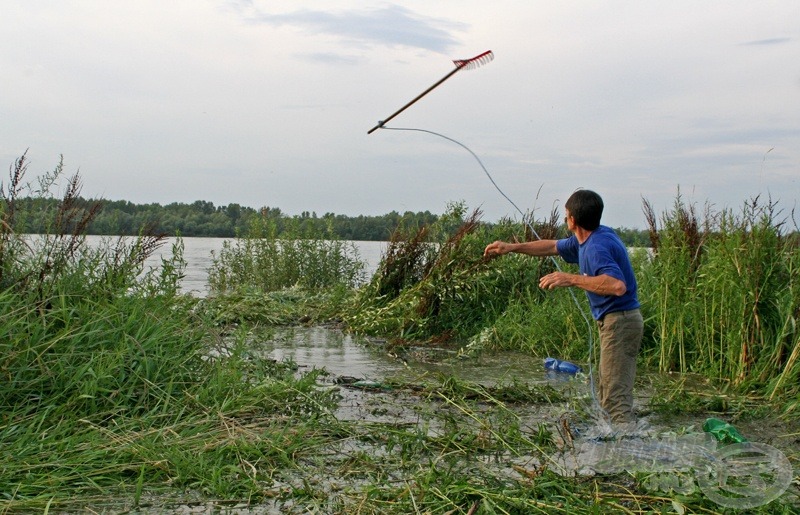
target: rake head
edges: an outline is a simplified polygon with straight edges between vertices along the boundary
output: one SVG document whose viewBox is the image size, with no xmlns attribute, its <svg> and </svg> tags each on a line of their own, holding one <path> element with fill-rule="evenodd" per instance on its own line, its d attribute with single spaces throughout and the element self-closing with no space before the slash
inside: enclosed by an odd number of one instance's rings
<svg viewBox="0 0 800 515">
<path fill-rule="evenodd" d="M 453 62 L 458 69 L 467 69 L 465 70 L 473 69 L 488 63 L 494 59 L 494 53 L 490 50 L 469 59 L 461 60 L 454 60 Z"/>
</svg>

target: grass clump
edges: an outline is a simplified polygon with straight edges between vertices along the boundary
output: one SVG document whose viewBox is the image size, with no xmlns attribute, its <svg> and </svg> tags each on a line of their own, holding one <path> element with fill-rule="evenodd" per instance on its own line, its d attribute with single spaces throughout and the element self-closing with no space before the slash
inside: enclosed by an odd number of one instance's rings
<svg viewBox="0 0 800 515">
<path fill-rule="evenodd" d="M 480 211 L 467 212 L 463 203 L 453 203 L 435 226 L 395 233 L 371 282 L 359 290 L 355 302 L 347 306 L 343 319 L 352 330 L 391 338 L 397 341 L 433 342 L 456 342 L 467 355 L 486 349 L 518 349 L 541 355 L 553 354 L 578 360 L 586 357 L 586 341 L 590 328 L 580 310 L 575 310 L 575 301 L 585 308 L 586 300 L 563 291 L 545 293 L 538 288 L 539 278 L 555 270 L 553 260 L 511 254 L 499 259 L 483 258 L 484 246 L 494 240 L 529 240 L 535 238 L 529 227 L 534 227 L 540 237 L 557 237 L 564 234 L 555 210 L 545 222 L 531 221 L 521 225 L 505 220 L 491 227 L 480 223 Z"/>
<path fill-rule="evenodd" d="M 354 288 L 364 282 L 364 266 L 353 243 L 336 239 L 331 231 L 321 235 L 303 228 L 302 224 L 295 222 L 291 229 L 284 228 L 283 236 L 279 239 L 275 222 L 271 218 L 263 217 L 253 221 L 247 234 L 231 242 L 225 242 L 222 251 L 213 261 L 208 280 L 212 293 L 225 293 L 235 291 L 256 291 L 266 293 L 293 287 L 299 287 L 313 292 L 338 287 Z"/>
<path fill-rule="evenodd" d="M 297 219 L 285 220 L 279 238 L 276 220 L 266 215 L 252 220 L 247 234 L 231 242 L 224 242 L 221 252 L 213 258 L 208 277 L 210 296 L 204 303 L 204 310 L 220 325 L 236 323 L 279 324 L 325 322 L 337 319 L 342 306 L 365 280 L 365 266 L 354 243 L 338 240 L 330 229 L 324 234 L 320 234 Z"/>
<path fill-rule="evenodd" d="M 639 273 L 641 297 L 646 320 L 645 360 L 663 372 L 696 372 L 713 379 L 724 381 L 740 391 L 756 391 L 770 400 L 797 398 L 800 393 L 800 333 L 796 327 L 800 311 L 800 249 L 796 232 L 787 232 L 786 221 L 775 203 L 755 198 L 745 203 L 740 214 L 727 209 L 717 213 L 707 208 L 702 219 L 696 214 L 696 209 L 678 197 L 672 210 L 664 214 L 659 223 L 651 208 L 645 207 L 655 238 L 652 259 L 641 262 Z M 799 404 L 789 402 L 786 406 L 789 411 L 796 411 Z"/>
<path fill-rule="evenodd" d="M 399 230 L 394 234 L 370 283 L 360 290 L 358 297 L 348 315 L 347 322 L 355 329 L 365 332 L 419 340 L 426 339 L 444 340 L 471 336 L 494 320 L 508 305 L 508 296 L 519 293 L 520 284 L 524 285 L 530 277 L 535 277 L 538 270 L 514 261 L 513 266 L 494 270 L 482 256 L 487 239 L 510 235 L 513 229 L 510 223 L 503 223 L 491 231 L 480 222 L 481 213 L 477 210 L 468 215 L 463 202 L 448 205 L 448 212 L 439 219 L 434 226 L 418 228 L 412 231 Z"/>
<path fill-rule="evenodd" d="M 631 249 L 646 328 L 641 356 L 643 364 L 662 372 L 694 372 L 729 384 L 736 392 L 754 392 L 771 402 L 782 402 L 788 415 L 800 413 L 800 331 L 800 238 L 774 202 L 755 198 L 745 203 L 740 213 L 727 209 L 716 213 L 708 206 L 701 218 L 694 206 L 685 203 L 678 192 L 673 208 L 659 217 L 645 200 L 644 207 L 653 247 L 643 252 Z M 589 350 L 598 338 L 583 292 L 567 290 L 543 292 L 537 287 L 540 277 L 556 269 L 553 260 L 514 255 L 488 260 L 481 255 L 486 244 L 497 239 L 522 241 L 534 238 L 527 228 L 534 225 L 540 238 L 558 238 L 566 235 L 555 210 L 546 221 L 517 224 L 505 221 L 491 227 L 479 223 L 480 211 L 468 215 L 463 204 L 452 204 L 438 223 L 450 222 L 445 231 L 438 225 L 394 235 L 375 275 L 346 308 L 342 317 L 351 330 L 387 337 L 396 342 L 456 343 L 467 356 L 485 349 L 512 349 L 584 363 L 590 361 Z M 575 271 L 574 266 L 558 263 L 564 271 Z"/>
<path fill-rule="evenodd" d="M 277 364 L 248 352 L 243 335 L 221 336 L 195 302 L 177 293 L 183 264 L 180 241 L 173 250 L 174 257 L 157 271 L 143 269 L 146 258 L 163 243 L 163 236 L 146 234 L 132 240 L 108 240 L 98 247 L 87 248 L 83 231 L 102 204 L 77 205 L 80 182 L 77 176 L 70 178 L 49 224 L 50 232 L 32 237 L 16 233 L 15 224 L 24 213 L 17 209 L 20 198 L 49 195 L 63 171 L 60 165 L 31 188 L 25 179 L 27 163 L 25 155 L 10 168 L 9 180 L 0 187 L 0 418 L 1 511 L 77 510 L 92 505 L 116 510 L 140 504 L 149 495 L 174 495 L 176 491 L 193 492 L 200 497 L 257 499 L 272 495 L 268 488 L 276 471 L 294 467 L 304 452 L 314 452 L 314 442 L 325 437 L 317 421 L 329 416 L 334 400 L 331 393 L 316 387 L 316 372 L 298 375 L 292 366 Z"/>
</svg>

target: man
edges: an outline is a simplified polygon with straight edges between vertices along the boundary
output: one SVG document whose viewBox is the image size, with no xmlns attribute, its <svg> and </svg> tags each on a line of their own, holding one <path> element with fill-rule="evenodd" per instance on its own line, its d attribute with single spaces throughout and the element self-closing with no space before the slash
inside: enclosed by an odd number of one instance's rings
<svg viewBox="0 0 800 515">
<path fill-rule="evenodd" d="M 494 242 L 485 247 L 484 256 L 502 255 L 512 252 L 536 256 L 560 256 L 569 263 L 579 263 L 580 275 L 557 271 L 542 277 L 538 286 L 545 289 L 574 286 L 586 291 L 593 317 L 598 323 L 600 338 L 600 352 L 598 396 L 600 404 L 614 423 L 629 423 L 635 421 L 633 409 L 633 388 L 636 370 L 636 360 L 643 334 L 643 321 L 637 296 L 637 285 L 626 247 L 613 230 L 600 224 L 604 204 L 600 196 L 591 190 L 578 190 L 572 194 L 565 204 L 566 222 L 568 229 L 573 233 L 569 238 L 558 240 L 542 240 L 520 243 Z"/>
</svg>

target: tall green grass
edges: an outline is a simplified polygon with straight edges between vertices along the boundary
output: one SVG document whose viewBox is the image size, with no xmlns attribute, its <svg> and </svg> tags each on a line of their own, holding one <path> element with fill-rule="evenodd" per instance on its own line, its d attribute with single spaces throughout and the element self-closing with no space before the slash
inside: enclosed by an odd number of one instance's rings
<svg viewBox="0 0 800 515">
<path fill-rule="evenodd" d="M 98 249 L 87 249 L 80 228 L 92 213 L 73 204 L 78 188 L 69 186 L 53 219 L 53 231 L 35 245 L 14 231 L 15 200 L 25 191 L 24 159 L 12 166 L 9 183 L 0 189 L 0 494 L 0 512 L 165 511 L 222 502 L 300 513 L 547 513 L 663 512 L 675 508 L 711 512 L 716 506 L 696 495 L 678 499 L 647 493 L 632 476 L 592 479 L 561 478 L 546 467 L 555 444 L 547 427 L 527 428 L 514 403 L 558 402 L 553 391 L 514 384 L 493 389 L 443 376 L 426 385 L 394 385 L 415 397 L 418 417 L 411 423 L 363 423 L 338 421 L 333 413 L 338 401 L 336 390 L 318 385 L 322 370 L 301 373 L 290 363 L 277 363 L 254 352 L 248 327 L 218 329 L 219 317 L 206 305 L 178 294 L 182 264 L 180 244 L 175 249 L 176 258 L 154 273 L 142 269 L 146 258 L 162 239 L 144 234 L 133 242 L 116 240 Z M 405 337 L 467 338 L 488 333 L 487 346 L 510 340 L 532 350 L 556 348 L 560 340 L 579 340 L 580 326 L 570 315 L 568 295 L 543 295 L 534 286 L 551 265 L 548 261 L 517 259 L 484 260 L 480 255 L 487 240 L 531 237 L 511 222 L 488 231 L 462 210 L 452 213 L 464 223 L 433 228 L 432 253 L 423 252 L 422 267 L 406 269 L 409 279 L 382 290 L 374 281 L 350 304 L 348 298 L 338 298 L 353 321 L 384 326 Z M 780 327 L 773 340 L 783 342 L 752 363 L 783 363 L 763 384 L 775 392 L 791 392 L 796 386 L 797 347 L 793 319 L 762 309 L 757 328 Z M 764 268 L 781 270 L 783 280 L 792 283 L 799 262 L 793 252 L 787 266 L 784 260 Z M 294 289 L 269 292 L 275 304 L 295 302 L 300 294 Z M 792 506 L 766 506 L 763 513 L 790 513 Z M 796 311 L 797 289 L 792 285 L 790 296 Z M 757 298 L 771 298 L 763 288 Z M 244 274 L 238 287 L 250 284 Z"/>
<path fill-rule="evenodd" d="M 405 340 L 469 343 L 470 349 L 497 348 L 525 350 L 539 355 L 556 355 L 586 360 L 587 324 L 582 310 L 588 308 L 585 298 L 562 291 L 544 293 L 538 287 L 539 278 L 555 270 L 555 265 L 551 259 L 512 255 L 497 259 L 483 258 L 483 249 L 493 240 L 529 240 L 535 237 L 530 231 L 529 223 L 543 239 L 565 234 L 556 211 L 545 221 L 528 220 L 523 225 L 506 219 L 490 227 L 480 223 L 480 211 L 467 214 L 464 204 L 452 204 L 449 211 L 441 220 L 447 221 L 447 227 L 422 228 L 418 232 L 397 234 L 389 244 L 377 272 L 369 284 L 360 290 L 357 298 L 343 318 L 353 330 Z M 563 264 L 563 269 L 573 269 L 569 265 Z"/>
<path fill-rule="evenodd" d="M 353 243 L 342 241 L 334 237 L 332 231 L 322 235 L 310 232 L 301 226 L 293 227 L 279 239 L 274 221 L 266 216 L 253 221 L 247 234 L 231 242 L 225 242 L 222 250 L 213 260 L 208 279 L 211 291 L 216 294 L 243 291 L 271 292 L 297 286 L 308 290 L 315 291 L 337 287 L 354 288 L 364 282 L 364 266 Z"/>
<path fill-rule="evenodd" d="M 645 322 L 645 339 L 641 361 L 661 372 L 695 372 L 727 382 L 740 391 L 755 391 L 772 400 L 788 399 L 786 406 L 791 412 L 800 408 L 796 399 L 800 389 L 800 332 L 796 326 L 800 315 L 800 238 L 775 203 L 757 198 L 745 203 L 738 214 L 729 209 L 716 213 L 708 207 L 701 218 L 694 205 L 687 205 L 678 193 L 672 208 L 659 217 L 645 201 L 653 249 L 632 252 Z M 590 360 L 588 342 L 597 338 L 595 324 L 587 323 L 588 307 L 583 292 L 556 291 L 543 293 L 538 287 L 539 278 L 555 269 L 551 260 L 512 255 L 492 260 L 482 259 L 483 246 L 496 239 L 532 239 L 524 224 L 500 223 L 490 229 L 478 222 L 478 212 L 466 217 L 463 205 L 448 216 L 461 219 L 461 225 L 438 231 L 443 240 L 426 240 L 427 228 L 395 238 L 390 245 L 373 280 L 362 289 L 343 317 L 353 330 L 405 340 L 428 341 L 453 341 L 462 346 L 524 350 L 540 356 L 553 355 L 582 362 Z M 542 238 L 565 236 L 556 212 L 537 225 Z M 568 271 L 576 268 L 561 262 L 561 268 Z"/>
<path fill-rule="evenodd" d="M 800 377 L 800 333 L 796 327 L 800 310 L 800 275 L 797 267 L 800 256 L 797 233 L 788 230 L 787 219 L 773 202 L 755 198 L 745 203 L 738 214 L 730 209 L 714 212 L 707 208 L 702 219 L 678 196 L 672 210 L 662 215 L 659 223 L 651 209 L 648 219 L 658 235 L 652 260 L 644 263 L 638 272 L 649 333 L 654 343 L 644 357 L 662 371 L 697 372 L 710 377 L 724 380 L 741 389 L 753 389 L 773 399 L 797 396 Z"/>
<path fill-rule="evenodd" d="M 108 240 L 98 247 L 87 248 L 83 231 L 101 205 L 77 206 L 80 182 L 76 176 L 69 179 L 47 234 L 32 237 L 16 233 L 16 201 L 26 195 L 49 195 L 63 169 L 60 165 L 31 188 L 25 178 L 26 156 L 17 160 L 0 188 L 0 482 L 0 511 L 84 510 L 92 505 L 107 506 L 113 511 L 139 504 L 143 496 L 190 491 L 211 498 L 250 498 L 263 492 L 263 484 L 276 470 L 295 466 L 300 455 L 313 451 L 320 417 L 329 417 L 334 400 L 330 392 L 316 388 L 316 372 L 297 376 L 291 364 L 278 364 L 248 352 L 246 332 L 224 338 L 194 301 L 178 294 L 183 264 L 181 242 L 175 245 L 172 258 L 157 271 L 143 269 L 147 257 L 164 242 L 162 236 L 145 234 L 132 240 Z"/>
</svg>

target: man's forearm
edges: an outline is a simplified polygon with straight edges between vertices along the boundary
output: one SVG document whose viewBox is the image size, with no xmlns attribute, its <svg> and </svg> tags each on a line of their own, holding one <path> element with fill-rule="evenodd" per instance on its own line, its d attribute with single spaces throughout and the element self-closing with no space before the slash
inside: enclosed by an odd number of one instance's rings
<svg viewBox="0 0 800 515">
<path fill-rule="evenodd" d="M 621 296 L 626 292 L 627 288 L 624 282 L 605 274 L 597 276 L 589 276 L 573 274 L 573 285 L 586 291 L 600 295 L 615 296 Z"/>
<path fill-rule="evenodd" d="M 533 256 L 546 256 L 557 255 L 556 240 L 536 240 L 536 241 L 508 244 L 510 247 L 509 251 Z"/>
</svg>

